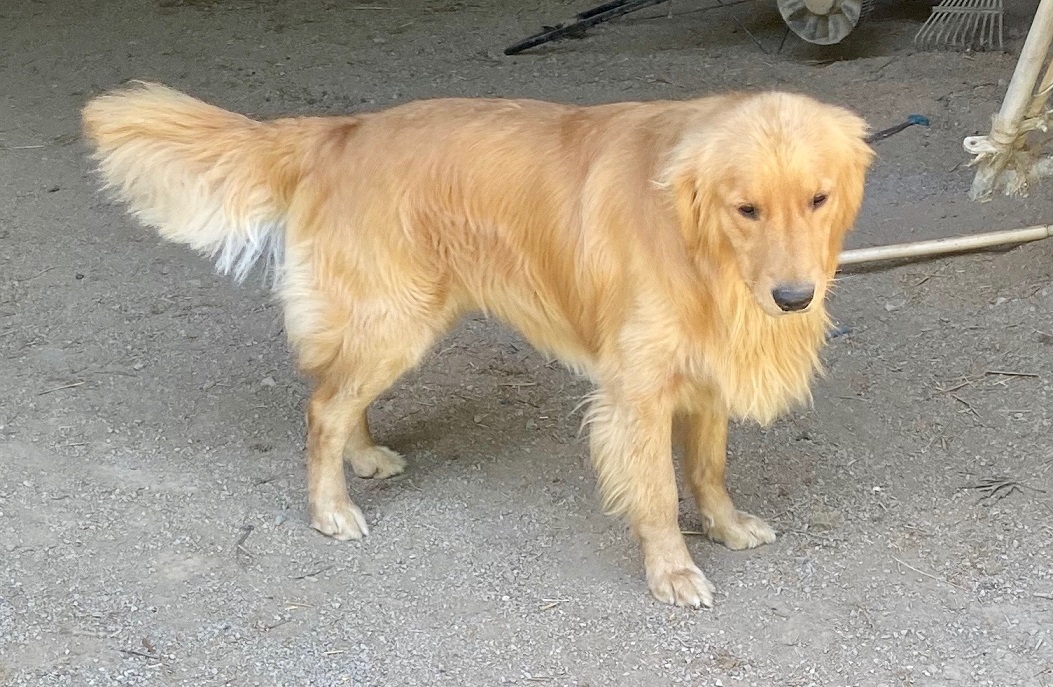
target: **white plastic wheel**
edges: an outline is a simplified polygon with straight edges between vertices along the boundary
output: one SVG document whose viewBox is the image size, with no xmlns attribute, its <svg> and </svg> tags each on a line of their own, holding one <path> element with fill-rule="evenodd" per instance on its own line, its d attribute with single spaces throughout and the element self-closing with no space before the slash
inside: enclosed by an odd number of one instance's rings
<svg viewBox="0 0 1053 687">
<path fill-rule="evenodd" d="M 813 44 L 826 45 L 838 43 L 850 33 L 873 7 L 873 0 L 776 0 L 780 13 L 788 27 L 802 39 Z"/>
</svg>

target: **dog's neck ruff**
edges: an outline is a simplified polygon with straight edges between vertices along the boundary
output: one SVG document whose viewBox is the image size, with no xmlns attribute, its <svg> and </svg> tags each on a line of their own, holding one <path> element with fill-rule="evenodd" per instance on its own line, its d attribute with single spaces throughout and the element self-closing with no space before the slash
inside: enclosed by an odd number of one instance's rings
<svg viewBox="0 0 1053 687">
<path fill-rule="evenodd" d="M 819 354 L 829 327 L 829 319 L 824 306 L 806 313 L 774 317 L 767 314 L 757 305 L 746 287 L 742 286 L 717 305 L 725 330 L 720 353 L 710 361 L 708 371 L 724 400 L 730 416 L 742 420 L 749 419 L 765 426 L 795 405 L 811 401 L 810 383 L 821 370 Z"/>
</svg>

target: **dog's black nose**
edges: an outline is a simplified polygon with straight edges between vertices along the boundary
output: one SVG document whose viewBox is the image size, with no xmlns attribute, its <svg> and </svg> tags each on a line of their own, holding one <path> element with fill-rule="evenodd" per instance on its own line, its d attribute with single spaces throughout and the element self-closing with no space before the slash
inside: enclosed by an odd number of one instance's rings
<svg viewBox="0 0 1053 687">
<path fill-rule="evenodd" d="M 793 285 L 783 285 L 773 288 L 772 295 L 775 302 L 783 311 L 790 312 L 801 311 L 808 307 L 812 300 L 814 295 L 814 287 L 810 285 L 791 284 Z"/>
</svg>

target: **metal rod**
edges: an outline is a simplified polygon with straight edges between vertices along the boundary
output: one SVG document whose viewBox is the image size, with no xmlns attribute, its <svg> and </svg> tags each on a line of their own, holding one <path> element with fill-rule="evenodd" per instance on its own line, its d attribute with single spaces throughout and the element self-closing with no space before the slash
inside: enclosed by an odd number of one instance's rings
<svg viewBox="0 0 1053 687">
<path fill-rule="evenodd" d="M 1006 230 L 956 237 L 866 248 L 843 251 L 838 262 L 841 267 L 866 263 L 939 255 L 1040 240 L 1053 236 L 1053 225 L 1038 225 L 1019 229 Z"/>
</svg>

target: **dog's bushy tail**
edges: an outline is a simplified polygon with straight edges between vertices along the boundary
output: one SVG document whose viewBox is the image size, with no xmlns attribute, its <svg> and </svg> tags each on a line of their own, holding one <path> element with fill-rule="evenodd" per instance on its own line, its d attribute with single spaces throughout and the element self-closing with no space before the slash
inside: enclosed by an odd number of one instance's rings
<svg viewBox="0 0 1053 687">
<path fill-rule="evenodd" d="M 217 268 L 241 281 L 260 258 L 264 256 L 280 275 L 285 220 L 289 203 L 302 174 L 303 134 L 279 121 L 262 123 L 208 104 L 159 84 L 140 83 L 94 98 L 82 109 L 83 130 L 94 151 L 103 180 L 144 224 L 156 228 L 163 237 L 216 257 Z"/>
</svg>

